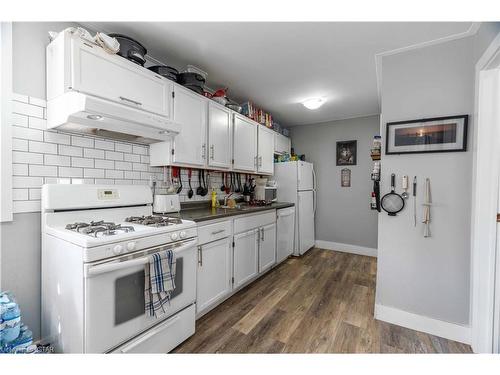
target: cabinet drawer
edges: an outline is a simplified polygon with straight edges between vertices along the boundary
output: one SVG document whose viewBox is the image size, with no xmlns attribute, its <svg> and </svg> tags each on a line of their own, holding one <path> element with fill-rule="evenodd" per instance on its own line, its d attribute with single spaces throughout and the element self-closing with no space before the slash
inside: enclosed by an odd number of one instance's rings
<svg viewBox="0 0 500 375">
<path fill-rule="evenodd" d="M 276 210 L 271 210 L 264 213 L 252 215 L 247 215 L 243 217 L 234 220 L 234 233 L 239 233 L 250 230 L 255 228 L 274 223 L 276 222 Z"/>
<path fill-rule="evenodd" d="M 231 227 L 231 220 L 205 225 L 198 228 L 198 235 L 199 245 L 207 243 L 230 236 L 232 234 Z"/>
<path fill-rule="evenodd" d="M 192 305 L 171 317 L 164 322 L 154 327 L 120 347 L 112 351 L 112 353 L 167 353 L 173 349 L 189 337 L 195 333 L 195 306 Z"/>
</svg>

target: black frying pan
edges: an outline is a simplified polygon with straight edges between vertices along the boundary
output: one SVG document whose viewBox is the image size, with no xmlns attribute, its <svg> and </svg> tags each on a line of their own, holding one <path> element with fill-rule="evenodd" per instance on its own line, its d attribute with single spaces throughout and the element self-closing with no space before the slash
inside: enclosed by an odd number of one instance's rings
<svg viewBox="0 0 500 375">
<path fill-rule="evenodd" d="M 401 195 L 397 194 L 395 191 L 395 176 L 394 172 L 391 176 L 391 191 L 383 196 L 380 202 L 382 209 L 387 212 L 389 216 L 394 216 L 398 213 L 404 208 L 405 202 Z"/>
</svg>

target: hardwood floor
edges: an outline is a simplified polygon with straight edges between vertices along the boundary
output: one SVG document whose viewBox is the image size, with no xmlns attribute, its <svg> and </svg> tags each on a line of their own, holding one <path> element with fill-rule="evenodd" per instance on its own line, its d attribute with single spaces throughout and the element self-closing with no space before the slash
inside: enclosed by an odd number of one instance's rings
<svg viewBox="0 0 500 375">
<path fill-rule="evenodd" d="M 301 258 L 291 258 L 238 293 L 197 321 L 195 335 L 175 349 L 174 353 L 470 353 L 472 349 L 467 345 L 375 320 L 373 316 L 375 293 L 376 259 L 368 257 L 314 248 Z"/>
</svg>

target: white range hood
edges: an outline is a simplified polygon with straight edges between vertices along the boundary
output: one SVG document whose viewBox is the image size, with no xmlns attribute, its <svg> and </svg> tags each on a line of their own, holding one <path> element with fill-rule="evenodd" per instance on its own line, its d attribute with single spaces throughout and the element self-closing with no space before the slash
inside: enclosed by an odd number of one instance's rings
<svg viewBox="0 0 500 375">
<path fill-rule="evenodd" d="M 168 140 L 180 132 L 182 126 L 163 117 L 144 110 L 135 108 L 98 97 L 73 91 L 69 91 L 47 102 L 47 127 L 70 132 L 82 133 L 138 143 L 149 144 Z"/>
</svg>

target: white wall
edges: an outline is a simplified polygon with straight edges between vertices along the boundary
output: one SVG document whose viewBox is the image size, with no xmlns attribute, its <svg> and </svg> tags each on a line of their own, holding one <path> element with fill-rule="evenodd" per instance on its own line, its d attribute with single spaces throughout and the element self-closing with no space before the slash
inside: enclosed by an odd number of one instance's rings
<svg viewBox="0 0 500 375">
<path fill-rule="evenodd" d="M 417 217 L 421 222 L 424 179 L 430 177 L 433 206 L 431 210 L 431 238 L 423 238 L 423 224 L 413 226 L 411 205 L 394 218 L 384 214 L 379 215 L 378 247 L 379 248 L 376 303 L 432 318 L 462 325 L 469 325 L 470 233 L 471 184 L 472 155 L 470 137 L 473 132 L 473 125 L 469 126 L 469 146 L 467 152 L 405 155 L 384 155 L 382 161 L 382 194 L 389 190 L 389 175 L 394 172 L 399 179 L 402 175 L 419 176 Z M 385 135 L 385 123 L 393 121 L 466 114 L 472 115 L 473 109 L 474 81 L 473 60 L 473 37 L 462 39 L 385 57 L 382 62 L 382 100 L 381 133 Z"/>
<path fill-rule="evenodd" d="M 377 248 L 377 212 L 370 210 L 370 201 L 373 184 L 370 178 L 371 169 L 373 164 L 370 157 L 373 136 L 379 133 L 379 117 L 375 116 L 365 117 L 318 124 L 292 127 L 291 132 L 292 144 L 297 154 L 306 154 L 306 160 L 313 162 L 318 182 L 317 193 L 318 201 L 316 217 L 316 240 L 325 241 L 375 249 Z M 351 188 L 340 187 L 340 172 L 343 167 L 336 165 L 336 141 L 357 140 L 357 165 L 348 167 L 351 171 Z"/>
</svg>

